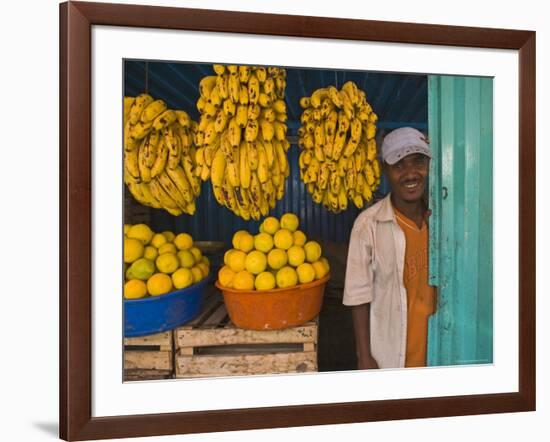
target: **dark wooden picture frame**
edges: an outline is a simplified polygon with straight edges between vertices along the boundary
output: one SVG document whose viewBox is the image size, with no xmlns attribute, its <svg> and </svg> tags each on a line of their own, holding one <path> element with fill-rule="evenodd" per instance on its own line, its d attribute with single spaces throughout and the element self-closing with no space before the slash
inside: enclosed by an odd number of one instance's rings
<svg viewBox="0 0 550 442">
<path fill-rule="evenodd" d="M 525 31 L 283 15 L 96 3 L 67 2 L 60 5 L 60 437 L 66 440 L 77 440 L 147 436 L 391 420 L 526 411 L 534 411 L 536 406 L 535 319 L 535 196 L 535 32 Z M 91 55 L 91 30 L 93 25 L 118 26 L 317 38 L 506 49 L 519 51 L 519 157 L 519 284 L 518 288 L 519 316 L 519 392 L 342 403 L 123 416 L 92 417 L 92 273 L 91 268 L 92 230 Z"/>
</svg>

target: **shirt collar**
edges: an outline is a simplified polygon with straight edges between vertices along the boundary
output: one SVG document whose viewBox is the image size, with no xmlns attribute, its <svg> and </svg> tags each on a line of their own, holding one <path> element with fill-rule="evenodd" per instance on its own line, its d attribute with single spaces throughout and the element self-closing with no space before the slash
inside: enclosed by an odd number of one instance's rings
<svg viewBox="0 0 550 442">
<path fill-rule="evenodd" d="M 389 221 L 394 221 L 394 213 L 393 206 L 390 199 L 391 193 L 388 194 L 382 201 L 379 209 L 375 217 L 376 221 L 384 222 Z"/>
</svg>

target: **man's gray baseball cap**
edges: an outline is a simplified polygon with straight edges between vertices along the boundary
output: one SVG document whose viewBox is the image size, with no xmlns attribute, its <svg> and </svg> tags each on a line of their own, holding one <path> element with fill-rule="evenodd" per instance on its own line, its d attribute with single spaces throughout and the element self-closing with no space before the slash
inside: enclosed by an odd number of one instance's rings
<svg viewBox="0 0 550 442">
<path fill-rule="evenodd" d="M 381 149 L 383 161 L 391 165 L 395 164 L 403 158 L 411 154 L 420 153 L 432 159 L 432 156 L 426 136 L 416 129 L 409 127 L 402 127 L 394 130 L 384 138 Z"/>
</svg>

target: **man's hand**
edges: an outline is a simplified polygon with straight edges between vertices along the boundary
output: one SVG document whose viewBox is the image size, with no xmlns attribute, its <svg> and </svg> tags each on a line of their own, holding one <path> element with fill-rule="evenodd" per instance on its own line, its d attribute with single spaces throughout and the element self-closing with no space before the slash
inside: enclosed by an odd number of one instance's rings
<svg viewBox="0 0 550 442">
<path fill-rule="evenodd" d="M 371 356 L 367 356 L 358 360 L 358 367 L 356 367 L 360 370 L 369 369 L 378 369 L 379 367 L 375 359 Z"/>
</svg>

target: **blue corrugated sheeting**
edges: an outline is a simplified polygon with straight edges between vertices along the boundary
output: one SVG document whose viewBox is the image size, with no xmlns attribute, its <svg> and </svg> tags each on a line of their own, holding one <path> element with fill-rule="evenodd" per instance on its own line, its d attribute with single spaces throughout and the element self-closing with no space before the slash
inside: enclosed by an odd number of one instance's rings
<svg viewBox="0 0 550 442">
<path fill-rule="evenodd" d="M 301 111 L 299 98 L 310 95 L 317 88 L 333 85 L 340 87 L 347 81 L 352 80 L 367 94 L 367 99 L 379 117 L 377 139 L 381 138 L 385 131 L 406 125 L 427 131 L 427 76 L 371 72 L 287 68 L 287 85 L 285 96 L 288 112 L 288 134 L 291 138 L 296 135 Z M 134 61 L 127 60 L 125 64 L 124 95 L 134 96 L 147 90 L 153 97 L 165 100 L 170 108 L 186 110 L 195 121 L 200 117 L 195 103 L 199 97 L 198 83 L 205 75 L 214 75 L 211 64 L 174 63 Z M 309 237 L 327 241 L 347 242 L 355 219 L 360 212 L 351 202 L 346 211 L 336 214 L 329 212 L 321 205 L 315 204 L 300 179 L 298 163 L 299 148 L 294 143 L 288 152 L 291 171 L 286 183 L 285 195 L 269 213 L 278 217 L 287 212 L 296 213 L 301 219 L 300 227 Z M 209 181 L 202 183 L 202 192 L 196 203 L 197 211 L 193 216 L 183 215 L 176 218 L 161 210 L 152 209 L 152 228 L 157 231 L 168 230 L 189 232 L 195 240 L 210 241 L 225 241 L 228 245 L 234 232 L 241 229 L 257 232 L 260 221 L 245 221 L 217 203 L 212 193 Z M 375 195 L 375 199 L 383 197 L 389 190 L 385 177 Z"/>
</svg>

